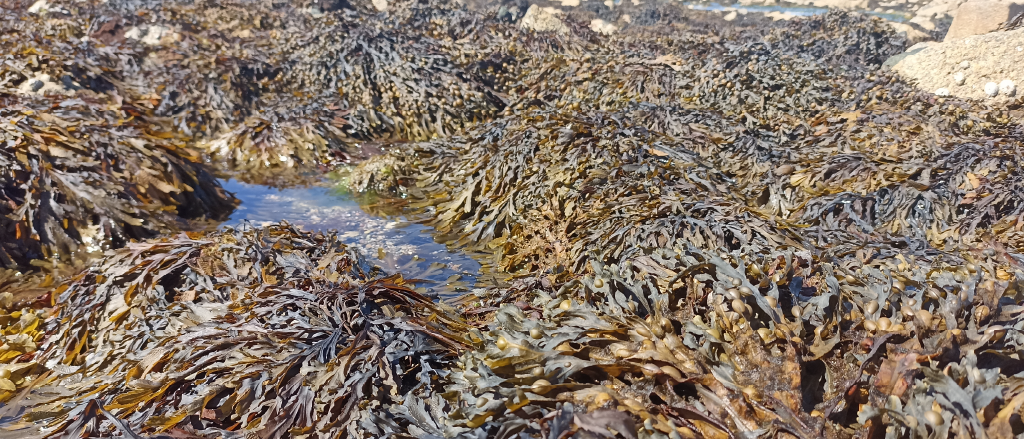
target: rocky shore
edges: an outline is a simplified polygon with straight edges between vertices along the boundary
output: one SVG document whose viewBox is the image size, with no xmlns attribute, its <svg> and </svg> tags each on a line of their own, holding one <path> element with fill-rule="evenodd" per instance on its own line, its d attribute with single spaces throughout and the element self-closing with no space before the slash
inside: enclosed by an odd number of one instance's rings
<svg viewBox="0 0 1024 439">
<path fill-rule="evenodd" d="M 522 2 L 232 0 L 220 1 L 51 0 L 2 5 L 0 84 L 3 145 L 0 274 L 0 434 L 16 437 L 247 438 L 588 438 L 777 437 L 1010 438 L 1023 431 L 1024 277 L 1024 142 L 1015 15 L 992 26 L 969 22 L 948 24 L 956 37 L 944 42 L 946 17 L 969 18 L 951 3 L 831 4 L 835 9 L 805 16 L 740 4 L 723 8 L 671 2 Z M 373 194 L 378 203 L 430 227 L 434 238 L 502 273 L 455 300 L 434 301 L 421 294 L 422 278 L 368 262 L 369 250 L 344 245 L 336 234 L 276 224 L 209 230 L 238 204 L 214 176 L 285 185 L 346 163 L 346 191 Z M 883 18 L 842 8 L 911 14 L 904 30 Z M 934 41 L 918 45 L 909 28 Z"/>
</svg>

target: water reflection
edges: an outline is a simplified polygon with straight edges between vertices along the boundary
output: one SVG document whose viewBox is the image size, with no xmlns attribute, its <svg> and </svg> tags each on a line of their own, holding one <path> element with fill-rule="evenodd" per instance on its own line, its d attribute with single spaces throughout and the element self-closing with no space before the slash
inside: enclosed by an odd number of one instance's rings
<svg viewBox="0 0 1024 439">
<path fill-rule="evenodd" d="M 716 2 L 706 3 L 687 2 L 683 4 L 691 9 L 713 11 L 729 11 L 742 9 L 751 12 L 767 13 L 772 12 L 780 12 L 799 17 L 805 17 L 827 13 L 830 9 L 826 7 L 806 6 L 757 5 L 745 5 L 737 4 L 730 6 L 726 6 Z M 908 21 L 909 17 L 907 14 L 896 12 L 883 12 L 867 10 L 860 10 L 858 12 L 879 17 L 890 21 L 902 23 Z"/>
<path fill-rule="evenodd" d="M 469 290 L 477 281 L 481 265 L 467 254 L 450 250 L 432 239 L 429 227 L 409 222 L 401 216 L 387 218 L 366 213 L 354 197 L 334 187 L 329 180 L 314 181 L 309 186 L 281 189 L 229 180 L 220 181 L 225 189 L 235 194 L 242 204 L 221 227 L 240 225 L 246 220 L 256 226 L 283 220 L 310 231 L 337 230 L 342 241 L 359 249 L 370 262 L 389 272 L 400 272 L 407 277 L 427 280 L 419 285 L 423 292 L 443 298 L 449 298 Z"/>
</svg>

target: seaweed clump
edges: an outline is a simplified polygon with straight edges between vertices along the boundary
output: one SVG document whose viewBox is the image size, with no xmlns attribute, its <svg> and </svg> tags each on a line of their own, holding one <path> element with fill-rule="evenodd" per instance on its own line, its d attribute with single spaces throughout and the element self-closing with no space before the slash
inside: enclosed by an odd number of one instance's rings
<svg viewBox="0 0 1024 439">
<path fill-rule="evenodd" d="M 114 1 L 95 10 L 130 10 L 180 34 L 188 53 L 156 55 L 182 64 L 217 59 L 206 78 L 171 69 L 164 89 L 146 91 L 151 120 L 164 120 L 240 168 L 263 169 L 317 160 L 360 141 L 386 142 L 389 152 L 363 164 L 351 175 L 352 189 L 392 192 L 451 246 L 489 253 L 493 266 L 518 277 L 460 297 L 455 310 L 418 295 L 412 281 L 374 271 L 328 234 L 307 234 L 283 225 L 133 243 L 59 288 L 57 314 L 40 317 L 48 330 L 31 334 L 41 350 L 11 383 L 46 383 L 21 403 L 47 436 L 160 434 L 241 437 L 645 437 L 1009 437 L 1021 431 L 1022 261 L 1017 226 L 1020 209 L 1015 162 L 1021 142 L 1019 107 L 997 108 L 924 94 L 877 67 L 905 43 L 878 20 L 845 13 L 721 30 L 673 4 L 610 37 L 602 37 L 569 18 L 565 37 L 519 29 L 509 8 L 485 15 L 445 4 L 405 3 L 382 15 L 362 4 L 313 12 L 298 4 L 247 12 L 257 26 L 229 31 L 206 19 L 243 6 L 166 3 L 152 9 Z M 173 40 L 120 41 L 116 23 L 108 28 L 114 45 L 128 51 L 175 51 Z M 124 26 L 153 26 L 126 15 Z"/>
<path fill-rule="evenodd" d="M 256 434 L 265 437 L 292 437 L 302 431 L 317 437 L 380 437 L 418 420 L 416 395 L 431 395 L 465 343 L 457 333 L 464 325 L 452 312 L 411 290 L 411 284 L 399 275 L 382 276 L 331 234 L 306 234 L 284 223 L 259 229 L 248 227 L 199 236 L 183 236 L 134 244 L 105 258 L 100 264 L 69 281 L 57 297 L 59 313 L 46 321 L 48 337 L 42 342 L 36 363 L 42 365 L 25 373 L 46 371 L 31 398 L 31 419 L 45 421 L 42 434 L 99 437 L 153 433 Z"/>
<path fill-rule="evenodd" d="M 168 133 L 155 130 L 156 126 L 124 121 L 130 107 L 115 112 L 106 109 L 104 104 L 67 99 L 51 109 L 52 103 L 34 99 L 5 97 L 0 115 L 3 138 L 7 145 L 0 156 L 0 183 L 4 189 L 0 220 L 3 244 L 0 248 L 0 267 L 15 268 L 31 267 L 31 261 L 63 257 L 65 263 L 76 253 L 120 246 L 131 240 L 152 237 L 159 233 L 184 228 L 188 219 L 225 218 L 234 208 L 236 200 L 220 188 L 216 180 L 200 163 L 200 156 Z"/>
<path fill-rule="evenodd" d="M 0 137 L 5 146 L 0 156 L 0 185 L 3 189 L 0 217 L 0 267 L 28 270 L 43 259 L 73 265 L 77 255 L 93 252 L 187 227 L 190 220 L 226 218 L 238 202 L 223 190 L 202 162 L 199 152 L 189 148 L 166 120 L 147 116 L 146 107 L 103 92 L 115 79 L 101 69 L 102 63 L 121 59 L 121 53 L 108 47 L 90 47 L 76 37 L 77 28 L 71 20 L 45 20 L 16 13 L 4 7 L 0 44 L 10 56 L 0 68 L 0 85 L 3 89 Z"/>
<path fill-rule="evenodd" d="M 447 135 L 495 114 L 505 106 L 505 98 L 493 87 L 498 77 L 493 67 L 511 59 L 495 49 L 509 40 L 483 31 L 489 27 L 515 28 L 486 21 L 482 15 L 466 11 L 454 3 L 409 1 L 393 3 L 388 14 L 379 13 L 366 1 L 326 7 L 315 2 L 230 1 L 212 2 L 57 1 L 50 5 L 45 20 L 59 19 L 66 26 L 62 39 L 75 41 L 82 67 L 56 66 L 48 76 L 67 79 L 88 92 L 122 96 L 157 117 L 166 118 L 175 131 L 194 140 L 210 156 L 229 165 L 239 176 L 274 181 L 273 170 L 320 164 L 344 157 L 353 144 L 379 139 L 418 140 Z M 43 17 L 30 17 L 31 26 L 42 27 Z"/>
<path fill-rule="evenodd" d="M 610 437 L 724 437 L 733 435 L 799 437 L 1010 437 L 1024 428 L 1019 419 L 1020 281 L 1024 274 L 1015 225 L 1021 204 L 1014 165 L 996 165 L 1018 153 L 1022 137 L 1015 107 L 990 109 L 978 103 L 935 98 L 876 68 L 899 44 L 874 21 L 836 12 L 765 30 L 732 29 L 715 36 L 692 29 L 627 29 L 585 54 L 551 55 L 512 85 L 515 98 L 504 116 L 447 139 L 401 145 L 353 174 L 354 188 L 372 187 L 400 193 L 446 243 L 492 252 L 494 264 L 521 275 L 520 281 L 462 297 L 459 303 L 480 329 L 470 335 L 475 348 L 461 357 L 466 369 L 451 374 L 462 403 L 448 416 L 457 425 L 496 435 L 591 434 Z M 862 43 L 820 42 L 822 33 L 842 34 Z M 640 37 L 659 30 L 661 39 Z M 774 46 L 763 42 L 784 35 Z"/>
</svg>

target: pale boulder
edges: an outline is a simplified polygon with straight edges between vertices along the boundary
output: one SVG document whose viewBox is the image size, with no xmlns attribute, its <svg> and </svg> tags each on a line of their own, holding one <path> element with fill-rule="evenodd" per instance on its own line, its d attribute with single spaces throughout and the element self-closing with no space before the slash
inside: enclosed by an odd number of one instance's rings
<svg viewBox="0 0 1024 439">
<path fill-rule="evenodd" d="M 955 16 L 960 5 L 966 2 L 966 0 L 933 0 L 918 10 L 915 17 L 910 21 L 919 20 L 929 20 L 942 19 L 946 17 Z"/>
<path fill-rule="evenodd" d="M 909 45 L 917 44 L 930 38 L 929 34 L 910 24 L 893 22 L 888 22 L 889 25 L 899 34 L 903 35 L 907 40 Z"/>
<path fill-rule="evenodd" d="M 892 70 L 917 85 L 920 89 L 933 92 L 945 87 L 951 96 L 989 101 L 997 103 L 1018 99 L 1016 85 L 1024 82 L 1024 65 L 1021 61 L 1024 51 L 1024 29 L 995 32 L 940 43 L 934 42 L 921 43 L 910 48 L 906 53 L 892 57 L 883 66 L 892 66 Z"/>
<path fill-rule="evenodd" d="M 27 11 L 28 12 L 34 14 L 43 14 L 48 11 L 49 7 L 49 3 L 45 0 L 39 0 L 31 5 Z"/>
<path fill-rule="evenodd" d="M 593 19 L 590 24 L 590 28 L 595 32 L 606 35 L 610 35 L 615 33 L 618 29 L 616 25 L 601 19 Z"/>
<path fill-rule="evenodd" d="M 542 8 L 533 3 L 529 8 L 520 23 L 521 28 L 533 30 L 537 32 L 553 32 L 566 35 L 569 31 L 568 27 L 557 17 L 563 12 L 556 8 L 546 7 Z"/>
<path fill-rule="evenodd" d="M 997 30 L 999 25 L 1013 17 L 1017 14 L 1024 11 L 1024 3 L 1001 0 L 973 0 L 962 4 L 957 10 L 956 15 L 944 39 L 946 41 L 965 38 L 971 36 L 985 34 Z"/>
</svg>

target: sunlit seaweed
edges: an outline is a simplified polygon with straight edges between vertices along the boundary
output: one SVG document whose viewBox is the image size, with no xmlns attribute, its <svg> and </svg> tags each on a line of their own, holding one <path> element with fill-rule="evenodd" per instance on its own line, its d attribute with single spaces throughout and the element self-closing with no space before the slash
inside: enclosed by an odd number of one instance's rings
<svg viewBox="0 0 1024 439">
<path fill-rule="evenodd" d="M 464 342 L 457 333 L 462 325 L 449 311 L 413 291 L 400 276 L 368 277 L 365 263 L 331 234 L 304 234 L 285 224 L 256 229 L 249 227 L 196 237 L 181 237 L 134 244 L 105 258 L 100 265 L 75 277 L 59 296 L 60 314 L 48 322 L 51 335 L 42 346 L 41 360 L 51 372 L 47 385 L 39 389 L 31 419 L 42 420 L 46 432 L 97 437 L 139 432 L 181 432 L 195 428 L 209 432 L 246 432 L 268 437 L 285 437 L 304 431 L 317 437 L 364 436 L 366 429 L 408 424 L 409 414 L 402 410 L 403 397 L 437 391 L 438 382 Z"/>
<path fill-rule="evenodd" d="M 570 34 L 550 35 L 520 29 L 508 6 L 477 13 L 454 4 L 414 1 L 390 4 L 387 15 L 365 3 L 123 2 L 81 5 L 80 16 L 107 17 L 83 44 L 68 13 L 47 31 L 77 46 L 49 42 L 26 44 L 3 73 L 8 89 L 45 72 L 71 82 L 72 106 L 114 102 L 134 119 L 132 139 L 147 139 L 146 150 L 179 150 L 181 138 L 191 138 L 214 158 L 255 175 L 272 175 L 276 167 L 305 169 L 356 155 L 360 143 L 384 144 L 385 153 L 348 174 L 349 189 L 399 197 L 405 213 L 435 227 L 437 238 L 453 247 L 489 254 L 490 265 L 518 276 L 436 305 L 413 290 L 414 281 L 367 266 L 329 234 L 307 234 L 283 225 L 131 243 L 57 289 L 56 309 L 6 314 L 4 326 L 18 344 L 16 368 L 0 396 L 29 409 L 25 421 L 39 421 L 45 436 L 173 435 L 243 437 L 1008 437 L 1023 430 L 1019 355 L 1023 341 L 1017 161 L 1021 139 L 1019 102 L 1000 109 L 923 93 L 877 66 L 905 42 L 879 20 L 838 12 L 790 22 L 725 27 L 672 3 L 625 9 L 648 14 L 611 37 L 588 31 L 583 10 L 566 15 Z M 41 64 L 23 49 L 31 44 L 49 44 L 86 66 L 117 66 L 71 70 L 44 58 Z M 184 199 L 145 193 L 182 214 L 214 211 L 203 197 Z M 124 34 L 132 27 L 167 26 L 160 41 L 141 42 Z M 12 398 L 35 381 L 46 384 L 24 398 Z"/>
<path fill-rule="evenodd" d="M 458 303 L 481 329 L 452 379 L 463 403 L 449 416 L 456 426 L 499 435 L 515 430 L 542 436 L 585 432 L 609 437 L 636 424 L 637 437 L 721 437 L 739 435 L 822 437 L 887 434 L 893 437 L 1009 437 L 1024 426 L 1016 420 L 1019 364 L 1021 259 L 1013 226 L 1020 214 L 1014 166 L 1003 161 L 1020 155 L 1021 133 L 1014 107 L 999 109 L 920 93 L 889 74 L 871 70 L 900 44 L 873 21 L 832 13 L 767 30 L 726 30 L 722 36 L 661 29 L 667 37 L 616 50 L 645 31 L 611 38 L 606 45 L 582 56 L 550 55 L 512 86 L 517 98 L 500 118 L 448 139 L 401 145 L 353 172 L 352 187 L 399 192 L 453 246 L 491 250 L 503 268 L 526 275 L 520 283 L 464 296 Z M 673 53 L 658 45 L 675 38 L 691 51 Z M 821 40 L 821 31 L 846 35 L 849 40 Z M 776 44 L 743 40 L 757 35 Z"/>
</svg>

